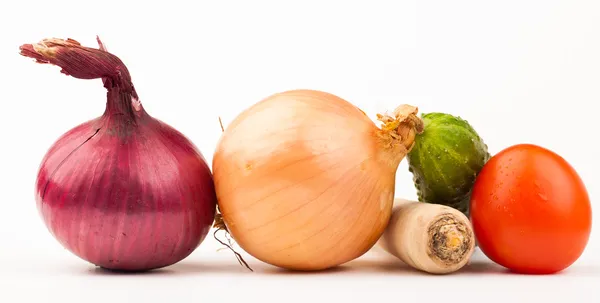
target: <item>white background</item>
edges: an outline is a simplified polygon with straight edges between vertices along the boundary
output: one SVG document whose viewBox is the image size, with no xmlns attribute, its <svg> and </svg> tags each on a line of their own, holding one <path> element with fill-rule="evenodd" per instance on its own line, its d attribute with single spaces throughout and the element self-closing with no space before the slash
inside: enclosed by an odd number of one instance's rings
<svg viewBox="0 0 600 303">
<path fill-rule="evenodd" d="M 578 262 L 560 275 L 546 276 L 509 275 L 477 251 L 471 266 L 457 274 L 441 277 L 417 274 L 374 252 L 337 270 L 315 274 L 285 274 L 244 255 L 257 272 L 251 274 L 240 267 L 229 251 L 216 252 L 218 245 L 210 236 L 190 257 L 173 267 L 144 275 L 110 275 L 98 270 L 62 249 L 43 226 L 35 208 L 33 190 L 38 164 L 49 146 L 66 130 L 103 112 L 105 93 L 100 80 L 83 81 L 61 75 L 57 67 L 41 66 L 18 54 L 18 46 L 48 37 L 72 38 L 93 47 L 98 33 L 110 49 L 127 64 L 146 110 L 186 134 L 210 160 L 220 133 L 218 115 L 227 123 L 246 107 L 275 92 L 298 88 L 325 89 L 350 101 L 372 116 L 404 102 L 420 106 L 421 112 L 442 111 L 465 117 L 487 142 L 492 153 L 517 143 L 534 143 L 557 151 L 577 169 L 587 186 L 593 203 L 595 223 L 600 221 L 598 134 L 600 87 L 600 2 L 596 1 L 264 1 L 33 1 L 4 1 L 0 6 L 0 49 L 1 127 L 0 170 L 0 302 L 24 302 L 31 299 L 46 302 L 212 302 L 225 301 L 364 302 L 368 299 L 413 302 L 446 298 L 446 302 L 490 301 L 515 302 L 600 302 L 600 237 L 595 226 L 588 248 Z M 416 198 L 405 161 L 398 170 L 397 197 Z"/>
</svg>

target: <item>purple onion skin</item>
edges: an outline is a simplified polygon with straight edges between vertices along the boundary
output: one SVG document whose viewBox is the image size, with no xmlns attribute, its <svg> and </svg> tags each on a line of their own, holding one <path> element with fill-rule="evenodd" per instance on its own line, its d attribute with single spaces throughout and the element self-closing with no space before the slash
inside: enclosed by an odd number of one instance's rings
<svg viewBox="0 0 600 303">
<path fill-rule="evenodd" d="M 42 160 L 37 177 L 35 195 L 38 209 L 44 222 L 53 236 L 67 249 L 84 260 L 107 269 L 126 271 L 142 271 L 160 268 L 174 264 L 189 256 L 205 239 L 214 220 L 217 202 L 211 170 L 200 151 L 182 134 L 168 125 L 150 116 L 137 101 L 137 96 L 131 84 L 131 91 L 119 83 L 120 79 L 100 73 L 108 90 L 106 111 L 102 116 L 77 126 L 60 137 L 52 146 Z M 44 63 L 53 63 L 62 67 L 64 73 L 66 63 L 57 61 L 64 50 L 65 60 L 81 53 L 79 48 L 68 49 L 71 45 L 59 44 L 54 51 L 56 58 L 39 57 L 47 54 L 33 54 L 30 45 L 23 46 L 21 53 Z M 123 65 L 120 69 L 119 77 L 123 77 L 122 73 L 127 72 Z M 94 65 L 100 63 L 90 60 Z"/>
</svg>

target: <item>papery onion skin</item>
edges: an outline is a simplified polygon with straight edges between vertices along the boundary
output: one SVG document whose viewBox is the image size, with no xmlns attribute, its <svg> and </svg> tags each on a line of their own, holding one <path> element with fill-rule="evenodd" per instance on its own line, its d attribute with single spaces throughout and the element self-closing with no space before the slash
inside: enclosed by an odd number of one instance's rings
<svg viewBox="0 0 600 303">
<path fill-rule="evenodd" d="M 345 100 L 325 92 L 310 90 L 293 90 L 272 95 L 243 112 L 227 127 L 218 144 L 213 160 L 213 168 L 219 208 L 228 231 L 241 248 L 259 260 L 283 268 L 295 270 L 321 270 L 337 266 L 361 256 L 375 244 L 383 232 L 390 217 L 395 191 L 395 174 L 400 162 L 412 146 L 415 134 L 422 126 L 416 115 L 417 107 L 399 107 L 397 119 L 386 120 L 386 130 L 379 129 L 365 113 Z"/>
<path fill-rule="evenodd" d="M 63 67 L 63 73 L 82 79 L 102 78 L 107 89 L 107 107 L 102 116 L 82 124 L 67 132 L 54 143 L 42 160 L 37 177 L 35 195 L 38 209 L 44 222 L 54 237 L 67 249 L 84 260 L 104 268 L 125 271 L 143 271 L 169 266 L 186 258 L 203 242 L 213 222 L 216 209 L 216 198 L 211 171 L 200 151 L 180 132 L 149 115 L 139 102 L 128 71 L 118 58 L 104 51 L 83 47 L 73 40 L 47 39 L 38 44 L 26 44 L 21 47 L 21 54 L 35 59 L 42 63 L 50 63 Z"/>
</svg>

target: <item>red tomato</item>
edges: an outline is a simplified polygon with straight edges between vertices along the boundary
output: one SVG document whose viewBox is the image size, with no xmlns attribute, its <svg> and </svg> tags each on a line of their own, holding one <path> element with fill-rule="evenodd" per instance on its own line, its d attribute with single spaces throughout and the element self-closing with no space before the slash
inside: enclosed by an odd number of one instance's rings
<svg viewBox="0 0 600 303">
<path fill-rule="evenodd" d="M 591 203 L 585 186 L 577 173 L 562 157 L 547 149 L 532 144 L 520 144 L 508 148 L 493 156 L 483 168 L 477 178 L 473 188 L 470 204 L 470 214 L 478 244 L 483 253 L 493 261 L 515 272 L 527 274 L 549 274 L 561 271 L 575 262 L 582 254 L 588 242 L 592 223 Z"/>
</svg>

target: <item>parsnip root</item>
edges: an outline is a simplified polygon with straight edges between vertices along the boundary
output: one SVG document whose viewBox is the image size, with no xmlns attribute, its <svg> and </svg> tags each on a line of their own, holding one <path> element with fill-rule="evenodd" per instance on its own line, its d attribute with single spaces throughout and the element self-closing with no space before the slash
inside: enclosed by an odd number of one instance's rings
<svg viewBox="0 0 600 303">
<path fill-rule="evenodd" d="M 467 264 L 474 251 L 475 239 L 471 224 L 467 217 L 459 211 L 447 206 L 407 200 L 397 198 L 394 202 L 394 209 L 388 225 L 378 243 L 381 248 L 410 266 L 416 269 L 433 274 L 445 274 L 455 272 Z"/>
</svg>

